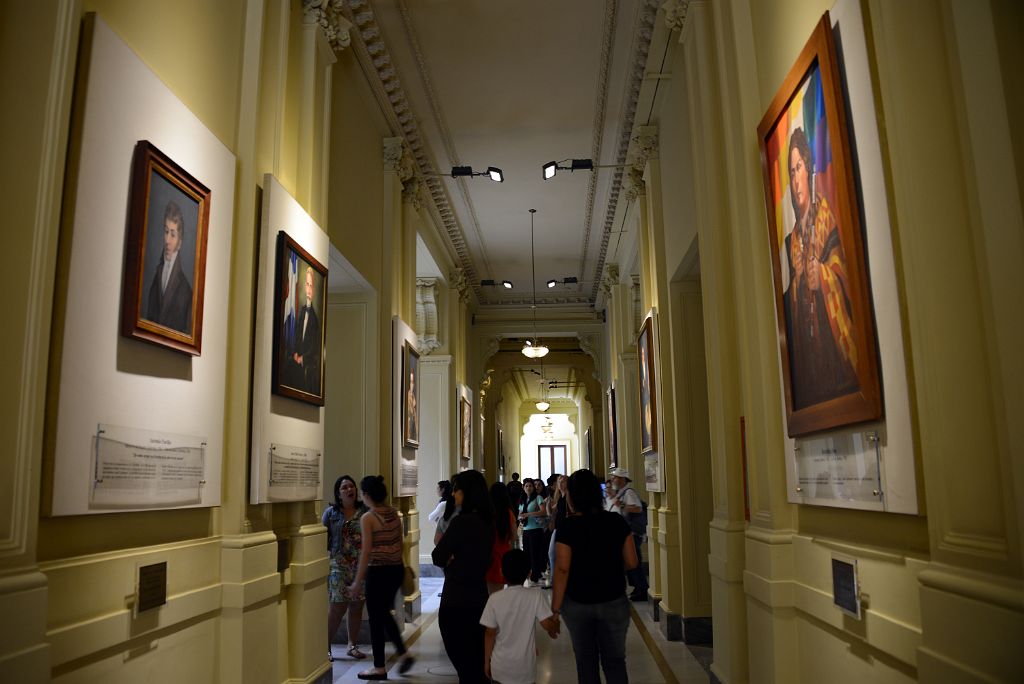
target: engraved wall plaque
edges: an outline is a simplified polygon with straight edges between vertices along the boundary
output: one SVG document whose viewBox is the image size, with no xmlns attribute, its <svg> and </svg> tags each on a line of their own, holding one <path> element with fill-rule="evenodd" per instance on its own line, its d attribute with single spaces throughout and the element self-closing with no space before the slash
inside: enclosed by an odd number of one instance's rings
<svg viewBox="0 0 1024 684">
<path fill-rule="evenodd" d="M 138 578 L 136 612 L 140 613 L 166 604 L 167 590 L 167 562 L 162 562 L 138 567 Z"/>
</svg>

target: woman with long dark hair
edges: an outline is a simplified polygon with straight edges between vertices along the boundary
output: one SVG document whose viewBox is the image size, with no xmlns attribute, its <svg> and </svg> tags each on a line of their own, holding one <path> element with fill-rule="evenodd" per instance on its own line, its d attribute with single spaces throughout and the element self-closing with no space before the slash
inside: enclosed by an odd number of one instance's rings
<svg viewBox="0 0 1024 684">
<path fill-rule="evenodd" d="M 510 550 L 513 537 L 518 531 L 515 517 L 512 511 L 507 486 L 500 482 L 491 485 L 490 492 L 491 501 L 494 508 L 494 517 L 495 537 L 492 549 L 491 564 L 487 573 L 487 581 L 488 593 L 493 593 L 502 589 L 506 582 L 505 578 L 502 572 L 502 559 L 505 553 Z"/>
<path fill-rule="evenodd" d="M 460 684 L 476 684 L 488 681 L 483 669 L 484 628 L 479 622 L 488 598 L 486 574 L 489 567 L 494 539 L 494 513 L 486 482 L 482 474 L 474 470 L 459 472 L 453 479 L 453 495 L 460 511 L 451 521 L 449 526 L 432 553 L 433 564 L 444 568 L 445 577 L 438 617 L 439 627 L 446 652 L 458 674 Z"/>
<path fill-rule="evenodd" d="M 404 577 L 404 565 L 402 557 L 402 526 L 396 509 L 385 504 L 387 492 L 383 476 L 365 476 L 360 483 L 363 501 L 370 511 L 362 517 L 362 550 L 354 586 L 366 579 L 366 600 L 369 617 L 374 667 L 357 675 L 360 680 L 386 680 L 385 657 L 385 639 L 391 639 L 402 658 L 398 673 L 404 674 L 413 666 L 414 658 L 407 652 L 399 629 L 390 610 Z"/>
<path fill-rule="evenodd" d="M 334 504 L 325 509 L 321 521 L 328 530 L 328 547 L 330 562 L 328 580 L 329 607 L 328 624 L 329 660 L 333 661 L 330 643 L 347 611 L 348 650 L 347 654 L 350 658 L 361 660 L 367 656 L 356 646 L 361 623 L 364 598 L 364 587 L 361 582 L 354 591 L 349 586 L 355 578 L 362 544 L 361 518 L 368 509 L 358 500 L 356 482 L 348 475 L 341 475 L 334 484 Z"/>
<path fill-rule="evenodd" d="M 452 481 L 445 481 L 447 494 L 442 498 L 444 506 L 440 515 L 436 517 L 436 525 L 434 539 L 434 544 L 436 546 L 448 527 L 453 517 L 458 514 L 458 506 L 452 493 L 453 484 Z M 442 487 L 439 481 L 439 492 Z M 438 512 L 436 508 L 433 514 Z M 438 508 L 442 507 L 440 502 Z"/>
<path fill-rule="evenodd" d="M 625 645 L 630 616 L 630 605 L 625 593 L 625 571 L 637 567 L 638 561 L 629 525 L 621 515 L 603 510 L 600 482 L 591 471 L 584 469 L 571 474 L 568 483 L 567 501 L 571 514 L 560 524 L 556 538 L 556 557 L 552 601 L 552 610 L 555 616 L 563 615 L 572 640 L 579 683 L 600 683 L 599 663 L 608 684 L 620 684 L 628 682 L 625 660 Z"/>
<path fill-rule="evenodd" d="M 544 544 L 544 537 L 546 522 L 546 511 L 542 505 L 542 499 L 538 490 L 537 481 L 528 478 L 524 482 L 524 502 L 520 505 L 519 518 L 524 524 L 523 540 L 524 548 L 531 561 L 531 570 L 530 579 L 534 584 L 539 583 L 546 564 L 546 548 Z"/>
</svg>

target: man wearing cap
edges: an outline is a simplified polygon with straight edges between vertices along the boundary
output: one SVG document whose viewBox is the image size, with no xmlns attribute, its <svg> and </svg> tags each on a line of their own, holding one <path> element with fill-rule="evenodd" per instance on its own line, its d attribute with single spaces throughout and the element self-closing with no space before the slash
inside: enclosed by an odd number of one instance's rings
<svg viewBox="0 0 1024 684">
<path fill-rule="evenodd" d="M 609 499 L 609 510 L 620 514 L 629 522 L 635 515 L 643 515 L 643 507 L 640 497 L 630 485 L 631 481 L 630 474 L 627 469 L 619 467 L 611 470 L 612 482 L 616 492 L 615 496 Z M 642 534 L 636 532 L 635 527 L 631 525 L 633 539 L 637 554 L 638 564 L 636 568 L 627 572 L 627 577 L 634 590 L 629 597 L 631 601 L 647 601 L 648 581 L 642 567 L 642 559 L 641 550 L 644 539 Z"/>
</svg>

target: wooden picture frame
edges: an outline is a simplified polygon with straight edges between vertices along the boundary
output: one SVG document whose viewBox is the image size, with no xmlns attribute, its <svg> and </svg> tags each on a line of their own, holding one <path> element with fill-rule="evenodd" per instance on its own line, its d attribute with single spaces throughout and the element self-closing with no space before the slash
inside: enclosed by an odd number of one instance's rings
<svg viewBox="0 0 1024 684">
<path fill-rule="evenodd" d="M 283 230 L 278 233 L 274 297 L 272 368 L 272 393 L 318 406 L 324 406 L 324 367 L 326 332 L 326 298 L 328 270 Z"/>
<path fill-rule="evenodd" d="M 194 356 L 201 355 L 204 295 L 211 194 L 208 188 L 147 140 L 139 140 L 134 147 L 130 190 L 121 315 L 121 335 Z"/>
<path fill-rule="evenodd" d="M 878 351 L 856 190 L 852 168 L 849 135 L 831 24 L 827 12 L 818 24 L 758 126 L 786 409 L 788 435 L 794 437 L 883 417 L 878 365 Z"/>
<path fill-rule="evenodd" d="M 460 446 L 460 457 L 463 461 L 467 461 L 471 460 L 472 436 L 472 407 L 469 401 L 465 397 L 461 397 L 459 401 Z"/>
<path fill-rule="evenodd" d="M 638 384 L 640 419 L 641 454 L 646 454 L 657 451 L 657 434 L 656 383 L 654 361 L 653 319 L 649 316 L 644 320 L 637 342 L 637 351 L 639 371 Z"/>
<path fill-rule="evenodd" d="M 419 399 L 420 382 L 419 377 L 419 364 L 420 354 L 407 339 L 403 345 L 402 372 L 402 420 L 403 430 L 402 434 L 403 446 L 415 449 L 420 447 L 419 430 L 420 422 Z"/>
<path fill-rule="evenodd" d="M 617 467 L 618 460 L 617 449 L 617 420 L 615 412 L 616 407 L 615 394 L 615 389 L 613 385 L 606 391 L 606 406 L 608 430 L 610 467 Z"/>
</svg>

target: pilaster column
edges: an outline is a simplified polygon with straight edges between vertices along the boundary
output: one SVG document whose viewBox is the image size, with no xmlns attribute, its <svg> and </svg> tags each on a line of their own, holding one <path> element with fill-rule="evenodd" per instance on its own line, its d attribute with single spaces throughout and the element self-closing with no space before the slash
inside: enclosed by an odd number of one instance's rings
<svg viewBox="0 0 1024 684">
<path fill-rule="evenodd" d="M 380 340 L 391 340 L 392 316 L 398 316 L 407 323 L 415 321 L 415 230 L 411 200 L 405 190 L 405 185 L 414 175 L 414 164 L 402 137 L 383 138 L 383 183 L 382 251 L 383 257 L 382 308 L 391 315 L 381 316 Z M 405 615 L 414 618 L 419 614 L 421 596 L 417 582 L 419 562 L 418 544 L 420 534 L 415 496 L 401 497 L 392 496 L 392 501 L 404 520 L 403 556 L 405 564 L 413 570 L 413 582 L 403 584 Z M 381 444 L 392 444 L 392 398 L 391 359 L 381 359 L 380 375 L 381 389 L 381 416 L 388 417 L 381 421 Z M 380 471 L 389 482 L 393 467 L 390 449 L 380 453 Z"/>
<path fill-rule="evenodd" d="M 426 355 L 439 348 L 441 344 L 438 338 L 438 317 L 436 297 L 437 293 L 437 278 L 416 278 L 416 323 L 415 327 L 418 338 L 418 348 L 420 352 Z"/>
</svg>

